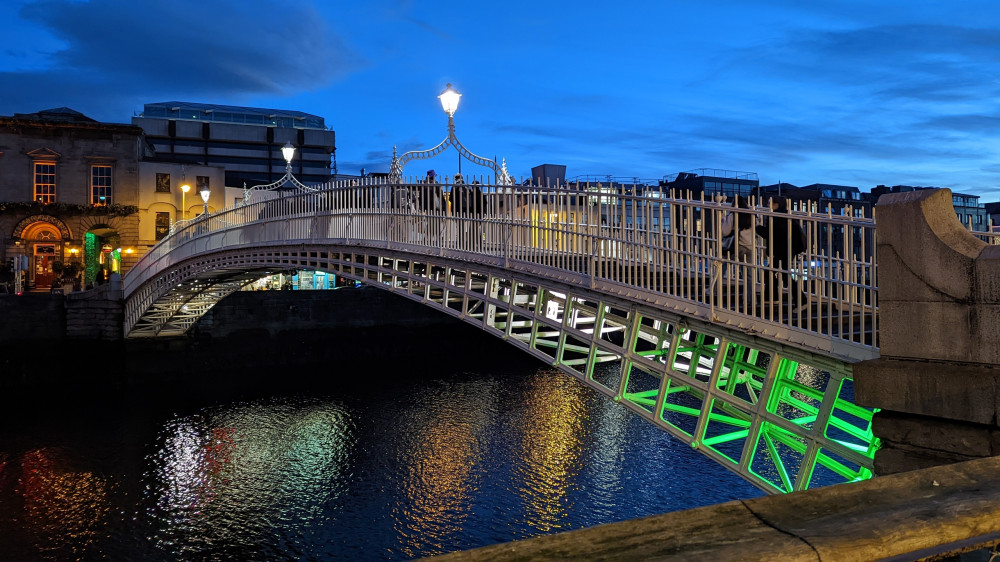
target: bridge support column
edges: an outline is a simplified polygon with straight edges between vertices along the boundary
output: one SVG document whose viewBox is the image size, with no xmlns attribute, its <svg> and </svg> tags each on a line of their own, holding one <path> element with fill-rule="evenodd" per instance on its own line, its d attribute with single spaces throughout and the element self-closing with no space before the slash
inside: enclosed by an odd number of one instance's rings
<svg viewBox="0 0 1000 562">
<path fill-rule="evenodd" d="M 950 189 L 942 189 L 883 195 L 877 205 L 880 358 L 854 365 L 857 404 L 882 409 L 873 419 L 873 433 L 883 442 L 873 461 L 877 476 L 1000 454 L 1000 272 L 1000 246 L 986 244 L 968 232 L 955 217 Z"/>
</svg>

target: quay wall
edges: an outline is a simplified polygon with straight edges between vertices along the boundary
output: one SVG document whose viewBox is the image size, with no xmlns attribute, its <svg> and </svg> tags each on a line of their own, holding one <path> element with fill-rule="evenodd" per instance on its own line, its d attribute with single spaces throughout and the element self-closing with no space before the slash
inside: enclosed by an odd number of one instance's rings
<svg viewBox="0 0 1000 562">
<path fill-rule="evenodd" d="M 248 376 L 248 366 L 262 377 L 279 369 L 324 365 L 355 368 L 353 363 L 369 361 L 376 365 L 380 358 L 403 354 L 414 346 L 438 345 L 441 338 L 492 338 L 447 315 L 400 296 L 372 288 L 344 288 L 327 291 L 243 291 L 232 294 L 213 307 L 184 337 L 126 339 L 122 337 L 123 308 L 116 287 L 108 284 L 89 291 L 60 295 L 38 294 L 0 296 L 0 387 L 95 387 L 106 384 L 156 383 L 208 372 L 218 377 Z"/>
</svg>

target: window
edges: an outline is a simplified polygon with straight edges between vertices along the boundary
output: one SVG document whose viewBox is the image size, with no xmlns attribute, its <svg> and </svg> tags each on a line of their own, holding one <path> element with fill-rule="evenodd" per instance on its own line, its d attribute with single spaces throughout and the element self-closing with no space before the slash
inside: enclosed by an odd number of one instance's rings
<svg viewBox="0 0 1000 562">
<path fill-rule="evenodd" d="M 170 226 L 170 212 L 156 212 L 155 219 L 155 240 L 160 241 L 169 234 Z"/>
<path fill-rule="evenodd" d="M 34 162 L 34 200 L 38 202 L 47 204 L 55 202 L 55 197 L 56 166 L 55 162 Z"/>
<path fill-rule="evenodd" d="M 169 193 L 170 191 L 170 173 L 156 173 L 156 181 L 155 190 L 156 192 Z"/>
<path fill-rule="evenodd" d="M 203 189 L 209 189 L 209 182 L 210 178 L 207 176 L 196 176 L 196 191 L 200 193 Z"/>
<path fill-rule="evenodd" d="M 105 206 L 112 204 L 112 165 L 100 164 L 91 166 L 91 204 L 97 206 Z"/>
</svg>

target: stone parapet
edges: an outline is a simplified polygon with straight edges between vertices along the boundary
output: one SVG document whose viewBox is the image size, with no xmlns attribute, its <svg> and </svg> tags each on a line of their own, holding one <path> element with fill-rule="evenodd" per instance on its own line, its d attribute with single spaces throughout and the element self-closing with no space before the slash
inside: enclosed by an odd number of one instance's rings
<svg viewBox="0 0 1000 562">
<path fill-rule="evenodd" d="M 967 231 L 954 214 L 951 190 L 939 189 L 884 195 L 877 204 L 877 228 L 879 331 L 880 358 L 854 365 L 856 404 L 880 409 L 873 421 L 874 433 L 883 443 L 875 458 L 876 473 L 880 475 L 998 454 L 997 439 L 1000 404 L 1000 247 L 987 244 Z"/>
<path fill-rule="evenodd" d="M 917 559 L 928 559 L 990 546 L 1000 542 L 1000 481 L 995 477 L 1000 469 L 1000 458 L 989 458 L 846 484 L 722 504 L 605 525 L 443 555 L 434 560 L 446 561 L 587 560 L 706 560 L 781 561 Z"/>
</svg>

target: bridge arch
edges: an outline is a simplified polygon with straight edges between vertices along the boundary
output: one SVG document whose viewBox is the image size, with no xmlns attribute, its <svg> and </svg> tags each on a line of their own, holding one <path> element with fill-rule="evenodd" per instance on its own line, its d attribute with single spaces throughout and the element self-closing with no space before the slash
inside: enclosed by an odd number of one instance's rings
<svg viewBox="0 0 1000 562">
<path fill-rule="evenodd" d="M 871 262 L 817 255 L 816 263 L 798 264 L 794 272 L 808 288 L 815 307 L 797 320 L 778 310 L 754 310 L 763 276 L 777 273 L 773 267 L 724 258 L 713 235 L 727 208 L 709 201 L 687 201 L 553 187 L 486 186 L 487 207 L 482 213 L 416 212 L 378 194 L 410 185 L 332 186 L 297 195 L 275 194 L 181 224 L 123 278 L 126 309 L 125 329 L 130 338 L 183 334 L 217 301 L 262 275 L 295 269 L 318 270 L 397 293 L 454 316 L 500 338 L 575 377 L 770 492 L 801 490 L 813 483 L 861 479 L 871 475 L 871 456 L 878 443 L 871 437 L 871 411 L 855 406 L 849 361 L 874 353 L 872 335 L 866 332 L 866 317 L 874 308 Z M 869 219 L 799 216 L 814 235 L 826 223 L 842 224 L 863 237 L 874 227 Z M 792 219 L 755 210 L 768 221 Z"/>
</svg>

